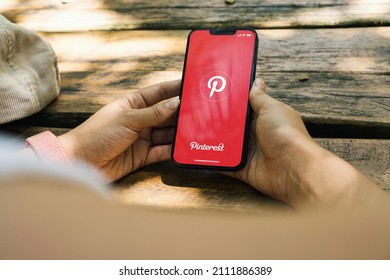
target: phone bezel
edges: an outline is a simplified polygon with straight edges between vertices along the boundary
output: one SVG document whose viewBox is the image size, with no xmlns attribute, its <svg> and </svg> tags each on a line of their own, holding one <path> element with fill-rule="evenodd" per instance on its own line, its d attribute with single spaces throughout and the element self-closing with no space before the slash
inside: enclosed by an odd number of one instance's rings
<svg viewBox="0 0 390 280">
<path fill-rule="evenodd" d="M 174 158 L 174 152 L 176 140 L 177 129 L 177 125 L 180 113 L 181 106 L 178 107 L 176 114 L 176 125 L 174 131 L 174 135 L 171 154 L 171 160 L 175 166 L 182 168 L 198 169 L 211 170 L 236 171 L 241 169 L 245 166 L 247 159 L 247 149 L 249 134 L 251 115 L 252 110 L 248 98 L 247 105 L 246 120 L 245 124 L 243 146 L 241 154 L 241 160 L 239 164 L 233 167 L 229 166 L 215 166 L 196 164 L 185 164 L 177 162 Z M 234 35 L 237 31 L 242 30 L 247 30 L 252 31 L 255 36 L 255 40 L 253 52 L 253 56 L 251 73 L 250 86 L 251 89 L 256 73 L 257 59 L 258 47 L 259 41 L 257 33 L 253 28 L 247 27 L 228 27 L 224 28 L 200 28 L 194 29 L 188 34 L 187 41 L 181 84 L 179 96 L 181 101 L 183 91 L 183 87 L 185 76 L 186 71 L 188 50 L 190 43 L 191 36 L 195 31 L 202 30 L 208 30 L 212 36 L 226 35 Z M 234 31 L 234 33 L 230 34 L 226 34 L 226 32 L 230 33 Z"/>
</svg>

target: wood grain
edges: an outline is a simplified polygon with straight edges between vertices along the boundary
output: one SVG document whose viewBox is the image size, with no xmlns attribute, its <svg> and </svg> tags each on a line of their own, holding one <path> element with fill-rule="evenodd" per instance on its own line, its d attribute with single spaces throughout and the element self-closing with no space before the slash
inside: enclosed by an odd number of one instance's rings
<svg viewBox="0 0 390 280">
<path fill-rule="evenodd" d="M 228 209 L 241 212 L 257 212 L 268 215 L 274 213 L 291 210 L 288 206 L 263 195 L 246 184 L 232 178 L 211 171 L 181 169 L 174 166 L 169 162 L 163 162 L 146 167 L 127 176 L 115 183 L 112 188 L 113 193 L 120 202 L 129 205 L 149 207 L 157 207 L 171 209 L 223 210 Z M 390 140 L 333 139 L 315 139 L 319 144 L 352 164 L 364 174 L 373 180 L 386 191 L 390 193 Z M 14 132 L 18 133 L 19 137 L 27 137 L 48 129 L 59 135 L 66 132 L 66 129 L 58 129 L 39 127 L 14 127 Z"/>
<path fill-rule="evenodd" d="M 224 0 L 200 1 L 180 0 L 161 1 L 119 0 L 88 0 L 82 1 L 66 0 L 62 1 L 37 0 L 33 1 L 6 1 L 0 5 L 0 12 L 13 21 L 36 31 L 62 31 L 118 30 L 141 29 L 188 29 L 197 27 L 250 26 L 256 28 L 317 27 L 384 26 L 390 24 L 390 1 L 384 0 L 361 0 L 357 1 L 349 0 L 327 0 L 323 1 L 309 0 L 276 0 L 257 1 L 243 0 L 238 1 L 233 5 L 226 5 Z"/>
<path fill-rule="evenodd" d="M 288 211 L 289 207 L 263 195 L 246 184 L 240 181 L 214 172 L 195 170 L 178 169 L 169 162 L 163 162 L 145 168 L 118 181 L 113 190 L 118 199 L 123 203 L 132 205 L 158 207 L 174 209 L 191 209 L 218 210 L 231 209 L 237 211 L 259 212 L 269 214 L 281 211 Z M 385 190 L 390 192 L 390 140 L 327 139 L 315 139 L 320 145 L 345 159 L 370 178 Z"/>
<path fill-rule="evenodd" d="M 291 29 L 269 30 L 256 30 L 259 36 L 258 71 L 263 72 L 335 72 L 390 74 L 390 50 L 388 46 L 390 42 L 390 27 L 377 27 L 379 28 L 327 29 Z M 182 71 L 187 37 L 189 30 L 171 31 L 147 31 L 94 32 L 42 34 L 52 45 L 59 59 L 62 72 L 87 70 L 92 71 L 102 70 L 111 71 L 126 70 L 149 71 Z"/>
<path fill-rule="evenodd" d="M 329 136 L 343 137 L 342 131 L 349 131 L 350 137 L 390 137 L 390 27 L 379 27 L 390 25 L 390 0 L 267 0 L 259 1 L 241 0 L 232 5 L 227 5 L 221 0 L 201 1 L 179 0 L 151 1 L 129 0 L 65 0 L 61 1 L 39 0 L 23 1 L 9 0 L 0 2 L 0 12 L 12 21 L 37 31 L 43 31 L 42 36 L 50 42 L 58 56 L 62 82 L 62 95 L 41 112 L 18 122 L 4 126 L 0 126 L 0 130 L 12 131 L 19 137 L 26 137 L 48 129 L 60 134 L 79 124 L 100 108 L 117 97 L 158 82 L 180 78 L 183 64 L 186 39 L 189 29 L 196 27 L 245 26 L 259 28 L 260 44 L 257 65 L 258 75 L 267 81 L 269 94 L 290 105 L 301 113 L 309 129 L 316 127 Z M 129 205 L 148 206 L 172 209 L 223 210 L 230 209 L 242 212 L 257 212 L 269 214 L 281 211 L 291 212 L 289 207 L 265 196 L 244 183 L 214 172 L 178 169 L 168 162 L 162 162 L 142 169 L 125 177 L 114 184 L 112 190 L 119 201 Z M 315 139 L 319 144 L 343 158 L 376 182 L 390 193 L 390 140 L 356 139 Z"/>
<path fill-rule="evenodd" d="M 375 28 L 333 29 L 258 30 L 260 43 L 257 66 L 258 76 L 263 78 L 267 82 L 269 94 L 298 110 L 307 123 L 328 124 L 339 124 L 363 127 L 376 127 L 382 131 L 380 135 L 390 135 L 390 50 L 388 46 L 390 42 L 390 27 Z M 155 83 L 180 78 L 183 65 L 187 31 L 123 31 L 119 32 L 99 32 L 56 34 L 44 34 L 45 38 L 52 44 L 59 58 L 62 81 L 62 95 L 42 112 L 27 120 L 28 123 L 40 126 L 73 127 L 81 122 L 97 110 L 117 97 Z M 300 81 L 301 74 L 306 74 L 308 80 Z"/>
</svg>

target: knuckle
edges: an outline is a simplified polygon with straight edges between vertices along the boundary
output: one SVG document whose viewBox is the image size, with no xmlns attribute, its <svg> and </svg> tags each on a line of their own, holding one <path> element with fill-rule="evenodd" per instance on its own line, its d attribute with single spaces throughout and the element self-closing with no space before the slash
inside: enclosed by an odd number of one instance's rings
<svg viewBox="0 0 390 280">
<path fill-rule="evenodd" d="M 152 105 L 154 106 L 149 107 L 152 111 L 155 117 L 159 118 L 160 117 L 164 114 L 163 113 L 160 107 L 156 105 Z"/>
<path fill-rule="evenodd" d="M 138 113 L 134 109 L 132 110 L 128 110 L 124 116 L 122 116 L 126 119 L 124 123 L 126 123 L 127 128 L 133 131 L 137 132 L 141 130 L 142 124 L 138 116 Z"/>
<path fill-rule="evenodd" d="M 125 104 L 125 108 L 140 108 L 142 104 L 141 105 L 140 95 L 136 93 L 130 93 L 120 97 L 118 98 L 122 99 L 124 104 Z"/>
</svg>

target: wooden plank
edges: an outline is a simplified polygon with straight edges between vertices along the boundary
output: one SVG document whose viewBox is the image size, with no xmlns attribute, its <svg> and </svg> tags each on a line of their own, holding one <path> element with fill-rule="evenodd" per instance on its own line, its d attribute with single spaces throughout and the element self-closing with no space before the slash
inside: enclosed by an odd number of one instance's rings
<svg viewBox="0 0 390 280">
<path fill-rule="evenodd" d="M 230 209 L 236 211 L 260 212 L 268 214 L 291 210 L 287 206 L 263 195 L 249 186 L 237 180 L 222 175 L 218 173 L 200 170 L 192 170 L 180 169 L 174 166 L 169 162 L 163 162 L 147 167 L 127 176 L 115 183 L 112 189 L 114 194 L 121 203 L 131 205 L 155 207 L 174 209 L 219 210 Z M 385 191 L 390 192 L 390 140 L 333 139 L 315 139 L 319 144 L 349 162 L 367 176 L 379 184 Z M 58 135 L 68 131 L 63 129 L 58 129 L 38 127 L 21 127 L 13 129 L 18 132 L 20 137 L 27 137 L 48 129 Z"/>
<path fill-rule="evenodd" d="M 233 5 L 228 5 L 222 0 L 203 1 L 177 0 L 161 1 L 121 0 L 100 1 L 96 0 L 77 1 L 73 0 L 56 1 L 44 0 L 27 1 L 5 0 L 0 5 L 0 12 L 13 21 L 37 31 L 73 31 L 143 29 L 187 29 L 201 26 L 205 27 L 236 26 L 251 26 L 255 28 L 317 27 L 384 26 L 390 24 L 390 0 L 362 0 L 358 1 L 338 0 L 326 0 L 322 1 L 310 0 L 276 0 L 257 1 L 243 0 L 238 1 Z"/>
<path fill-rule="evenodd" d="M 147 167 L 118 181 L 113 191 L 122 203 L 141 206 L 148 206 L 175 209 L 190 209 L 219 210 L 230 209 L 238 211 L 254 211 L 268 214 L 288 210 L 286 206 L 261 194 L 249 186 L 239 181 L 214 172 L 195 170 L 187 170 L 176 168 L 169 162 L 165 162 Z M 367 176 L 376 182 L 385 190 L 390 192 L 390 140 L 326 139 L 316 139 L 320 145 L 342 157 L 360 170 Z"/>
<path fill-rule="evenodd" d="M 236 179 L 225 176 L 216 172 L 200 170 L 186 170 L 178 168 L 168 161 L 165 161 L 145 168 L 127 176 L 117 182 L 113 189 L 113 193 L 120 202 L 124 204 L 172 209 L 213 210 L 224 210 L 228 209 L 233 211 L 248 212 L 259 212 L 265 214 L 280 213 L 280 211 L 287 211 L 291 210 L 288 206 L 264 195 L 248 185 Z"/>
<path fill-rule="evenodd" d="M 365 127 L 376 127 L 382 130 L 382 135 L 390 135 L 390 51 L 388 47 L 390 40 L 390 27 L 375 28 L 298 30 L 259 30 L 260 44 L 257 69 L 258 75 L 266 80 L 271 95 L 288 104 L 300 112 L 307 123 L 342 125 Z M 58 99 L 50 105 L 41 113 L 26 121 L 31 124 L 62 127 L 73 127 L 118 96 L 158 82 L 180 78 L 183 65 L 187 31 L 124 31 L 122 32 L 100 32 L 57 34 L 43 34 L 53 46 L 59 58 L 59 67 L 62 74 L 62 93 Z M 304 73 L 308 73 L 308 81 L 300 81 L 300 76 Z"/>
<path fill-rule="evenodd" d="M 266 80 L 268 87 L 269 94 L 293 107 L 301 113 L 306 122 L 318 123 L 358 125 L 369 126 L 373 125 L 390 128 L 390 98 L 389 94 L 390 84 L 390 75 L 376 75 L 341 73 L 311 73 L 309 81 L 305 82 L 298 81 L 303 72 L 287 73 L 264 72 L 256 75 Z M 148 85 L 169 79 L 181 79 L 181 71 L 160 72 L 130 72 L 119 72 L 107 74 L 104 78 L 105 82 L 96 87 L 94 79 L 88 80 L 73 78 L 81 73 L 72 73 L 64 74 L 63 78 L 64 82 L 62 94 L 55 103 L 47 108 L 44 112 L 51 114 L 62 113 L 93 113 L 102 106 L 120 95 L 131 92 Z M 90 76 L 98 75 L 102 73 L 95 73 Z M 68 89 L 68 81 L 71 85 Z"/>
<path fill-rule="evenodd" d="M 390 51 L 388 47 L 390 42 L 390 27 L 378 27 L 380 28 L 314 29 L 257 30 L 259 37 L 258 70 L 262 72 L 274 71 L 293 72 L 342 72 L 390 74 Z M 145 31 L 101 32 L 73 33 L 67 34 L 42 34 L 52 45 L 62 63 L 61 72 L 85 70 L 103 70 L 114 71 L 121 70 L 154 71 L 182 71 L 186 41 L 189 30 L 181 31 Z"/>
</svg>

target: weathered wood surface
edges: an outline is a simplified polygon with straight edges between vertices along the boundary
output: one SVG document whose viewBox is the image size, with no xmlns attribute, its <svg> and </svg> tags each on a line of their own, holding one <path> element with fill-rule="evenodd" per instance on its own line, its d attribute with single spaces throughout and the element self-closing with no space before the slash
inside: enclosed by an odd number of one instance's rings
<svg viewBox="0 0 390 280">
<path fill-rule="evenodd" d="M 237 211 L 254 211 L 269 214 L 281 211 L 291 210 L 286 205 L 265 196 L 246 184 L 238 180 L 213 172 L 194 170 L 185 170 L 174 167 L 170 162 L 163 162 L 145 168 L 118 181 L 113 189 L 116 196 L 122 203 L 133 205 L 180 209 L 224 210 L 229 209 Z M 390 140 L 329 139 L 315 139 L 320 145 L 348 161 L 370 178 L 376 182 L 385 190 L 390 192 Z"/>
<path fill-rule="evenodd" d="M 161 81 L 181 78 L 186 38 L 190 28 L 196 27 L 245 25 L 259 28 L 260 44 L 257 68 L 259 76 L 266 80 L 271 95 L 297 109 L 302 115 L 309 130 L 319 129 L 325 137 L 390 138 L 390 27 L 377 27 L 390 25 L 390 0 L 294 0 L 268 0 L 260 1 L 238 0 L 235 5 L 228 6 L 221 0 L 201 1 L 177 0 L 155 1 L 108 0 L 62 1 L 39 0 L 29 1 L 7 0 L 0 2 L 0 12 L 13 21 L 38 31 L 52 44 L 58 56 L 62 82 L 62 93 L 59 98 L 35 116 L 22 120 L 19 124 L 35 125 L 24 128 L 14 123 L 5 127 L 25 137 L 42 131 L 44 126 L 58 134 L 64 133 L 84 120 L 98 109 L 118 96 Z M 127 204 L 175 209 L 219 210 L 255 211 L 270 214 L 276 211 L 290 211 L 289 207 L 264 196 L 246 184 L 214 172 L 178 169 L 166 161 L 140 170 L 116 182 L 113 192 L 120 201 Z M 390 140 L 356 139 L 315 139 L 319 144 L 348 161 L 386 190 L 390 192 Z M 302 74 L 308 75 L 308 80 L 301 81 Z M 362 28 L 346 28 L 342 27 L 366 27 Z"/>
<path fill-rule="evenodd" d="M 390 0 L 326 0 L 322 1 L 310 0 L 269 0 L 261 1 L 239 0 L 233 5 L 227 5 L 224 0 L 201 1 L 179 0 L 164 0 L 152 1 L 130 0 L 86 0 L 82 1 L 70 0 L 57 1 L 45 0 L 26 1 L 6 0 L 0 2 L 0 12 L 13 21 L 32 29 L 39 31 L 66 31 L 152 29 L 188 29 L 196 27 L 241 26 L 251 26 L 255 28 L 318 27 L 382 26 L 390 25 Z"/>
<path fill-rule="evenodd" d="M 334 29 L 259 30 L 260 43 L 257 67 L 258 75 L 266 80 L 271 95 L 288 104 L 300 112 L 307 123 L 340 125 L 377 128 L 380 138 L 390 138 L 390 27 L 374 28 Z M 44 34 L 55 50 L 59 58 L 59 66 L 62 78 L 62 93 L 59 98 L 39 114 L 26 120 L 35 125 L 63 127 L 74 127 L 100 108 L 118 96 L 161 81 L 181 78 L 186 40 L 188 31 L 123 31 L 121 32 L 100 32 L 53 34 Z M 309 74 L 308 81 L 300 81 L 300 76 L 305 73 Z"/>
<path fill-rule="evenodd" d="M 251 187 L 240 181 L 220 174 L 216 172 L 181 169 L 168 162 L 162 162 L 144 168 L 127 176 L 113 184 L 112 190 L 114 195 L 121 203 L 131 205 L 157 207 L 175 209 L 220 210 L 228 209 L 237 211 L 260 212 L 267 215 L 282 211 L 291 211 L 289 207 L 262 194 Z M 315 139 L 319 144 L 349 162 L 367 176 L 376 182 L 383 189 L 390 192 L 390 140 L 335 139 Z M 59 135 L 66 132 L 66 129 L 58 129 L 38 127 L 14 127 L 14 131 L 22 138 L 27 137 L 48 129 Z"/>
<path fill-rule="evenodd" d="M 213 172 L 208 171 L 179 169 L 169 162 L 162 162 L 142 169 L 118 181 L 113 189 L 115 195 L 122 203 L 141 206 L 146 206 L 176 209 L 190 209 L 219 210 L 230 209 L 238 211 L 255 211 L 270 214 L 280 211 L 291 210 L 289 207 L 262 194 L 248 185 L 238 180 Z M 333 139 L 315 139 L 319 144 L 349 162 L 385 190 L 390 193 L 390 140 Z"/>
</svg>

